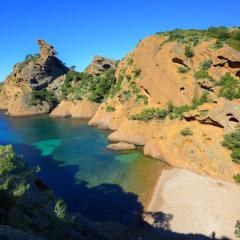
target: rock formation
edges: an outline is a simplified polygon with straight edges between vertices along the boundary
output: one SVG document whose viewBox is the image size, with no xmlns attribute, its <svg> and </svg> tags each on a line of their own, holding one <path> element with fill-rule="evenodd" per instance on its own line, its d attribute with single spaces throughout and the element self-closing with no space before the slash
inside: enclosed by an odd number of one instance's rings
<svg viewBox="0 0 240 240">
<path fill-rule="evenodd" d="M 31 105 L 31 97 L 32 91 L 36 90 L 36 91 L 45 89 L 53 92 L 57 91 L 61 83 L 64 79 L 64 74 L 67 74 L 68 69 L 60 60 L 55 57 L 56 52 L 54 48 L 42 40 L 37 40 L 40 47 L 40 54 L 32 55 L 27 55 L 24 61 L 15 65 L 13 70 L 11 74 L 7 77 L 3 84 L 1 88 L 0 101 L 0 109 L 7 110 L 7 114 L 17 116 L 24 116 L 41 114 L 49 112 L 51 107 L 47 101 L 44 101 L 38 104 Z"/>
<path fill-rule="evenodd" d="M 85 71 L 94 76 L 98 76 L 102 74 L 108 70 L 111 69 L 116 69 L 116 66 L 117 62 L 111 59 L 99 56 L 95 56 L 91 64 L 87 67 Z"/>
<path fill-rule="evenodd" d="M 119 142 L 114 144 L 110 144 L 106 147 L 109 149 L 116 150 L 129 150 L 136 149 L 135 145 L 133 144 L 131 144 L 123 142 Z"/>
</svg>

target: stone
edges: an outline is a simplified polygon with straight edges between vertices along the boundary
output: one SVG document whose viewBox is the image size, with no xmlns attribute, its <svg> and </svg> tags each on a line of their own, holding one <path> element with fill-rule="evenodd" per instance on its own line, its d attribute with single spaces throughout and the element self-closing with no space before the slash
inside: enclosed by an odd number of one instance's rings
<svg viewBox="0 0 240 240">
<path fill-rule="evenodd" d="M 109 149 L 116 150 L 118 151 L 119 150 L 131 150 L 136 149 L 136 146 L 134 144 L 130 144 L 125 142 L 119 142 L 117 143 L 110 144 L 106 147 Z"/>
</svg>

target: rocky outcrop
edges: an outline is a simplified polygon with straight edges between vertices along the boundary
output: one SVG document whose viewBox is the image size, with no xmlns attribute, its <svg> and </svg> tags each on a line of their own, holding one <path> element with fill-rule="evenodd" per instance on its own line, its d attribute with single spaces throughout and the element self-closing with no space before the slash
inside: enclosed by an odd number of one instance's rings
<svg viewBox="0 0 240 240">
<path fill-rule="evenodd" d="M 40 47 L 40 54 L 34 55 L 28 55 L 24 61 L 15 65 L 13 71 L 6 79 L 1 87 L 0 94 L 0 109 L 7 110 L 7 114 L 15 116 L 26 116 L 33 115 L 44 114 L 49 112 L 51 108 L 48 103 L 43 101 L 36 105 L 31 104 L 32 91 L 37 90 L 41 90 L 46 89 L 49 91 L 56 92 L 57 96 L 58 89 L 61 84 L 64 80 L 64 74 L 67 74 L 68 69 L 60 60 L 55 57 L 56 52 L 54 48 L 42 40 L 39 40 L 38 43 Z"/>
<path fill-rule="evenodd" d="M 136 149 L 136 146 L 134 144 L 130 144 L 125 142 L 117 142 L 119 143 L 110 144 L 106 147 L 109 149 L 116 150 L 131 150 Z"/>
<path fill-rule="evenodd" d="M 115 61 L 111 59 L 99 56 L 95 56 L 91 64 L 87 67 L 85 71 L 90 74 L 94 76 L 98 76 L 102 74 L 111 69 L 116 69 L 117 61 Z"/>
<path fill-rule="evenodd" d="M 95 113 L 96 112 L 99 105 L 100 104 L 94 103 L 96 102 L 91 102 L 87 100 L 77 101 L 70 101 L 64 100 L 51 112 L 50 116 L 53 117 L 64 117 L 83 118 L 88 119 L 92 117 Z"/>
<path fill-rule="evenodd" d="M 235 127 L 239 124 L 240 120 L 240 106 L 238 101 L 231 101 L 223 98 L 219 98 L 214 104 L 210 104 L 208 103 L 203 105 L 192 111 L 184 113 L 184 117 L 187 121 L 191 121 L 196 120 L 203 124 L 207 124 L 215 126 L 220 128 L 224 128 L 224 132 L 226 133 L 232 131 L 234 131 Z"/>
</svg>

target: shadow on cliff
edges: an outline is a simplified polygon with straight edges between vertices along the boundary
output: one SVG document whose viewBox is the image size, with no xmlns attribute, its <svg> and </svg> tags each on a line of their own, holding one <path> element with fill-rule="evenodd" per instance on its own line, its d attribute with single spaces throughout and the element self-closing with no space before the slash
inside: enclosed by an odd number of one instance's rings
<svg viewBox="0 0 240 240">
<path fill-rule="evenodd" d="M 41 169 L 39 176 L 56 194 L 58 197 L 63 198 L 68 205 L 68 209 L 72 212 L 80 213 L 95 222 L 113 222 L 123 224 L 134 228 L 156 233 L 159 237 L 159 240 L 164 239 L 183 240 L 205 240 L 216 239 L 214 231 L 210 237 L 198 234 L 184 234 L 176 233 L 171 231 L 171 221 L 175 216 L 161 212 L 147 212 L 145 213 L 142 205 L 138 200 L 137 194 L 125 192 L 119 185 L 113 184 L 104 184 L 94 187 L 90 187 L 86 181 L 82 181 L 77 183 L 74 177 L 78 171 L 78 167 L 74 166 L 64 166 L 62 162 L 52 159 L 51 156 L 42 156 L 41 151 L 30 145 L 22 144 L 15 144 L 14 147 L 17 153 L 23 155 L 30 166 L 40 165 Z M 142 219 L 144 215 L 150 216 L 153 220 L 153 224 L 150 225 Z M 220 238 L 223 240 L 227 240 L 229 238 Z"/>
</svg>

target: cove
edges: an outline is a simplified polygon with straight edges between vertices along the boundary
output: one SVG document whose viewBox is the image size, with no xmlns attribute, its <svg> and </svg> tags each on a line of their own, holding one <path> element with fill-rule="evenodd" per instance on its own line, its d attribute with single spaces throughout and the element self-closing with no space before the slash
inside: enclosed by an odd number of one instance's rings
<svg viewBox="0 0 240 240">
<path fill-rule="evenodd" d="M 12 118 L 5 116 L 3 112 L 0 112 L 0 145 L 12 144 L 16 152 L 24 157 L 30 166 L 40 166 L 41 170 L 39 176 L 56 194 L 58 197 L 63 198 L 68 205 L 69 211 L 80 213 L 94 221 L 113 221 L 126 224 L 137 224 L 139 215 L 147 205 L 155 184 L 162 169 L 167 168 L 166 164 L 160 161 L 144 156 L 140 149 L 132 151 L 116 152 L 106 149 L 108 132 L 87 125 L 87 122 L 77 119 L 56 119 L 46 116 L 42 116 L 22 118 Z"/>
</svg>

